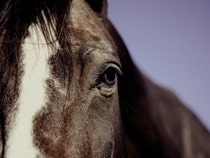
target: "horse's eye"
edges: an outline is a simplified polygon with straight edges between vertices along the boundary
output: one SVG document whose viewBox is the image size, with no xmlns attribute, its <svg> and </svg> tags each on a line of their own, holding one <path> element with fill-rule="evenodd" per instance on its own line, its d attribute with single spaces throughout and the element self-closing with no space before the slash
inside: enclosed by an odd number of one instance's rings
<svg viewBox="0 0 210 158">
<path fill-rule="evenodd" d="M 106 83 L 108 85 L 113 85 L 115 83 L 117 75 L 117 73 L 115 69 L 110 67 L 111 68 L 109 68 L 103 73 L 102 78 L 102 82 Z"/>
<path fill-rule="evenodd" d="M 108 67 L 102 72 L 100 76 L 96 82 L 97 82 L 97 86 L 96 86 L 100 91 L 100 92 L 102 95 L 107 97 L 112 96 L 112 95 L 114 92 L 116 88 L 116 84 L 118 75 L 121 75 L 122 73 L 122 72 L 119 66 L 118 66 L 114 64 L 110 64 L 112 65 L 108 65 L 110 66 Z"/>
</svg>

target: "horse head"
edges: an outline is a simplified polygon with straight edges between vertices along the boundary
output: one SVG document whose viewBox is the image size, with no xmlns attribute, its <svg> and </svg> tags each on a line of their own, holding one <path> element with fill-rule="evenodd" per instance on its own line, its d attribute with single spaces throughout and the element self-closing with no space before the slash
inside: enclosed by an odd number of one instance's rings
<svg viewBox="0 0 210 158">
<path fill-rule="evenodd" d="M 10 13 L 10 17 L 2 17 L 5 26 L 3 30 L 2 39 L 5 44 L 2 48 L 1 57 L 5 58 L 5 61 L 1 61 L 2 71 L 1 83 L 5 88 L 1 88 L 2 130 L 2 142 L 3 146 L 2 151 L 5 157 L 115 157 L 123 157 L 124 148 L 118 91 L 118 78 L 122 73 L 120 60 L 116 50 L 117 49 L 106 27 L 105 21 L 106 11 L 105 9 L 106 5 L 103 1 L 96 2 L 80 0 L 74 0 L 72 1 L 35 1 L 31 2 L 21 1 L 17 4 L 13 1 L 4 2 L 9 8 L 3 7 Z"/>
<path fill-rule="evenodd" d="M 7 158 L 22 157 L 44 157 L 48 158 L 63 157 L 79 158 L 98 157 L 104 158 L 115 157 L 190 157 L 207 156 L 209 152 L 209 133 L 192 113 L 185 108 L 172 92 L 155 84 L 139 71 L 132 60 L 125 45 L 116 30 L 107 17 L 107 0 L 65 0 L 61 1 L 55 0 L 33 0 L 29 1 L 23 0 L 1 0 L 0 5 L 0 83 L 0 115 L 1 157 Z"/>
</svg>

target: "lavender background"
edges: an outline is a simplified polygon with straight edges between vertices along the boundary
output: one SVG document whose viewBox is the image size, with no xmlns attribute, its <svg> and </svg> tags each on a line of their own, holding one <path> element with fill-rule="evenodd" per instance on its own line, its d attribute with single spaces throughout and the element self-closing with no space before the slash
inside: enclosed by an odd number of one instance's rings
<svg viewBox="0 0 210 158">
<path fill-rule="evenodd" d="M 111 20 L 117 28 L 125 41 L 136 64 L 151 78 L 157 82 L 171 88 L 184 102 L 205 124 L 208 129 L 210 129 L 210 0 L 109 0 L 109 16 Z"/>
</svg>

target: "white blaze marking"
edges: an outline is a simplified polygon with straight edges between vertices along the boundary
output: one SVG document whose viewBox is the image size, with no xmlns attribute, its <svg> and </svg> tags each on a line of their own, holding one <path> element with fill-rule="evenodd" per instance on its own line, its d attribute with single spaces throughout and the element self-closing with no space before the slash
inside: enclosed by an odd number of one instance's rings
<svg viewBox="0 0 210 158">
<path fill-rule="evenodd" d="M 22 46 L 23 60 L 23 67 L 24 71 L 20 87 L 20 95 L 17 104 L 18 110 L 15 116 L 14 122 L 11 126 L 11 130 L 8 138 L 6 152 L 6 158 L 30 158 L 35 157 L 40 154 L 33 144 L 33 118 L 37 111 L 38 111 L 45 105 L 46 101 L 46 81 L 49 77 L 49 66 L 47 62 L 50 55 L 52 55 L 52 51 L 46 43 L 46 41 L 41 31 L 38 27 L 32 26 L 29 29 L 30 36 L 26 38 Z"/>
</svg>

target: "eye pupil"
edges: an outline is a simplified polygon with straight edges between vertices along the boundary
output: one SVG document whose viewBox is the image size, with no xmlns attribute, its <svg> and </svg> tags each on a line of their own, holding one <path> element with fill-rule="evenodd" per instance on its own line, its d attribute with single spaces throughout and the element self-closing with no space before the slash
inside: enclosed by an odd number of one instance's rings
<svg viewBox="0 0 210 158">
<path fill-rule="evenodd" d="M 104 74 L 104 82 L 108 84 L 114 84 L 115 82 L 116 74 L 115 70 L 114 70 L 111 68 L 110 68 L 106 70 Z"/>
</svg>

